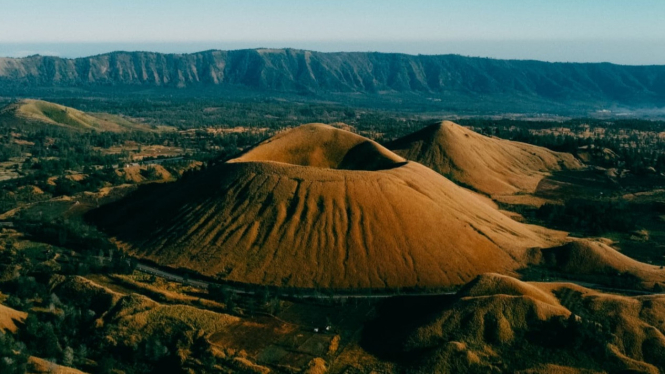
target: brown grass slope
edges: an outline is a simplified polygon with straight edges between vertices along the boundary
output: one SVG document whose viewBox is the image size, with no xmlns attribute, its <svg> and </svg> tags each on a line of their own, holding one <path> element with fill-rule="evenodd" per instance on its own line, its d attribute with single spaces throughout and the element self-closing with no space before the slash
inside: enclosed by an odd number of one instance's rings
<svg viewBox="0 0 665 374">
<path fill-rule="evenodd" d="M 604 283 L 608 280 L 616 280 L 616 276 L 629 274 L 637 285 L 651 290 L 657 283 L 661 288 L 665 287 L 665 270 L 657 266 L 642 263 L 626 256 L 608 245 L 600 242 L 586 239 L 579 239 L 567 243 L 560 247 L 548 248 L 542 250 L 543 257 L 539 261 L 544 265 L 565 273 L 588 277 L 595 282 Z"/>
<path fill-rule="evenodd" d="M 114 344 L 119 344 L 127 346 L 134 346 L 143 340 L 155 334 L 168 337 L 177 332 L 187 331 L 191 332 L 204 331 L 207 337 L 228 325 L 239 321 L 238 317 L 214 312 L 186 305 L 167 305 L 158 303 L 144 296 L 137 294 L 131 294 L 120 299 L 118 303 L 103 317 L 108 327 L 106 339 Z"/>
<path fill-rule="evenodd" d="M 424 373 L 443 372 L 466 372 L 475 373 L 498 372 L 577 373 L 635 371 L 633 372 L 658 373 L 665 369 L 665 295 L 630 297 L 605 294 L 570 284 L 560 283 L 525 283 L 509 277 L 496 274 L 487 274 L 479 277 L 464 287 L 453 300 L 444 301 L 432 307 L 434 311 L 416 322 L 416 326 L 397 340 L 390 340 L 390 330 L 381 333 L 389 335 L 383 340 L 398 345 L 399 352 L 409 358 L 409 365 L 414 372 Z M 383 313 L 389 312 L 391 307 L 379 311 Z"/>
<path fill-rule="evenodd" d="M 432 125 L 390 143 L 387 147 L 407 159 L 416 161 L 455 181 L 492 196 L 534 192 L 540 180 L 551 172 L 563 169 L 579 169 L 583 165 L 570 154 L 554 152 L 542 147 L 482 135 L 449 121 L 445 121 L 439 124 Z"/>
<path fill-rule="evenodd" d="M 116 174 L 123 179 L 128 182 L 135 183 L 142 183 L 148 181 L 144 174 L 150 169 L 154 169 L 153 170 L 156 176 L 156 180 L 161 181 L 167 181 L 175 179 L 172 174 L 161 165 L 157 164 L 153 165 L 145 165 L 127 166 L 121 169 L 116 170 Z"/>
<path fill-rule="evenodd" d="M 102 313 L 113 307 L 122 297 L 123 295 L 108 288 L 100 285 L 92 281 L 81 276 L 53 276 L 50 282 L 51 290 L 60 297 L 71 301 L 75 304 L 82 302 L 90 309 L 98 313 Z"/>
<path fill-rule="evenodd" d="M 234 281 L 304 287 L 337 287 L 342 288 L 428 286 L 446 286 L 464 283 L 484 271 L 509 272 L 523 266 L 527 248 L 552 246 L 561 236 L 537 227 L 517 223 L 486 203 L 484 199 L 417 163 L 407 162 L 374 142 L 355 134 L 320 124 L 310 124 L 288 131 L 264 142 L 235 160 L 210 168 L 177 182 L 145 189 L 126 199 L 93 212 L 90 217 L 134 255 L 168 266 L 189 268 L 208 275 L 218 275 Z"/>
<path fill-rule="evenodd" d="M 64 366 L 59 365 L 38 357 L 31 356 L 28 361 L 28 369 L 27 373 L 32 374 L 85 374 L 85 372 L 72 368 Z"/>
<path fill-rule="evenodd" d="M 79 131 L 100 131 L 121 132 L 134 130 L 143 131 L 150 131 L 148 126 L 134 122 L 121 117 L 108 114 L 91 114 L 80 111 L 76 109 L 45 101 L 30 99 L 24 99 L 9 105 L 4 108 L 0 109 L 0 123 L 21 128 L 25 126 L 36 128 L 47 126 L 56 126 L 66 130 Z"/>
<path fill-rule="evenodd" d="M 18 329 L 17 323 L 20 324 L 24 321 L 27 316 L 27 313 L 16 310 L 1 304 L 0 305 L 0 332 L 8 332 L 15 333 Z"/>
</svg>

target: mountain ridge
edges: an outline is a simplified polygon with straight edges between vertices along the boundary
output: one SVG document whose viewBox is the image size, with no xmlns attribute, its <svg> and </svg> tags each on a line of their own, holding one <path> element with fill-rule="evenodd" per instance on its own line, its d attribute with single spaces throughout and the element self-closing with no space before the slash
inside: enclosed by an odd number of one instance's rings
<svg viewBox="0 0 665 374">
<path fill-rule="evenodd" d="M 333 93 L 379 95 L 389 93 L 400 95 L 409 94 L 443 100 L 453 100 L 457 98 L 538 101 L 564 103 L 611 103 L 627 105 L 665 105 L 665 65 L 630 66 L 607 63 L 554 63 L 530 60 L 503 60 L 455 55 L 411 55 L 395 53 L 365 52 L 321 52 L 291 49 L 246 49 L 231 51 L 211 50 L 187 54 L 164 54 L 152 52 L 115 52 L 82 58 L 70 59 L 36 55 L 23 58 L 0 58 L 0 88 L 74 87 L 79 88 L 112 87 L 168 88 L 202 88 L 206 87 L 247 88 L 253 90 L 292 93 L 329 94 Z"/>
</svg>

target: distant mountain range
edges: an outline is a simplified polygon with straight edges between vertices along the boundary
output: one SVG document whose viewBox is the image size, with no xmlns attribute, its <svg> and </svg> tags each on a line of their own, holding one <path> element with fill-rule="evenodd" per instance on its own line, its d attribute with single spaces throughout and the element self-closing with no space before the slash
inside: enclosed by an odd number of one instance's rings
<svg viewBox="0 0 665 374">
<path fill-rule="evenodd" d="M 360 94 L 373 97 L 406 95 L 431 101 L 462 101 L 471 103 L 486 100 L 496 102 L 518 102 L 594 105 L 613 105 L 649 107 L 665 105 L 665 66 L 625 66 L 606 63 L 554 63 L 518 60 L 501 60 L 450 55 L 415 55 L 355 52 L 326 53 L 291 49 L 253 49 L 229 51 L 214 50 L 188 54 L 165 54 L 146 52 L 116 52 L 84 58 L 66 59 L 56 57 L 34 56 L 23 58 L 0 58 L 0 89 L 9 92 L 42 88 L 73 88 L 93 90 L 107 87 L 141 89 L 173 88 L 178 89 L 214 89 L 218 88 L 318 95 L 341 94 Z"/>
</svg>

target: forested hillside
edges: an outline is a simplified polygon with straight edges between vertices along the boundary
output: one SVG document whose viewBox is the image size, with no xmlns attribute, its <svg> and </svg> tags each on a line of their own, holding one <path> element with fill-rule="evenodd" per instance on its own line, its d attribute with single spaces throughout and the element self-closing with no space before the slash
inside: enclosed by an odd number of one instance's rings
<svg viewBox="0 0 665 374">
<path fill-rule="evenodd" d="M 544 107 L 559 104 L 593 107 L 612 105 L 643 107 L 661 106 L 665 101 L 665 66 L 625 66 L 606 63 L 553 63 L 517 60 L 500 60 L 449 55 L 415 55 L 355 52 L 326 53 L 288 49 L 253 49 L 229 51 L 213 50 L 189 54 L 163 54 L 147 52 L 116 52 L 84 58 L 68 59 L 35 55 L 21 59 L 0 58 L 0 87 L 8 92 L 17 90 L 74 88 L 87 90 L 114 89 L 117 94 L 127 90 L 153 90 L 148 93 L 158 93 L 159 89 L 172 88 L 194 94 L 199 90 L 213 90 L 294 93 L 323 96 L 338 94 L 355 101 L 358 93 L 376 99 L 386 96 L 431 104 L 462 103 L 461 108 L 521 102 Z"/>
</svg>

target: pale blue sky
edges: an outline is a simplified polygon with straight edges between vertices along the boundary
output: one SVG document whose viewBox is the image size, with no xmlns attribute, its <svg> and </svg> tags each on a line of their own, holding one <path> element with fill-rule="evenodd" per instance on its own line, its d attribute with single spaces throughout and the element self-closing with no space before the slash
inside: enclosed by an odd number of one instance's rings
<svg viewBox="0 0 665 374">
<path fill-rule="evenodd" d="M 360 1 L 283 0 L 216 0 L 183 1 L 165 0 L 0 0 L 0 55 L 20 56 L 35 53 L 74 57 L 117 50 L 152 50 L 162 52 L 191 52 L 210 48 L 229 49 L 262 47 L 289 47 L 328 51 L 376 51 L 432 54 L 447 53 L 504 58 L 535 59 L 554 61 L 605 61 L 634 64 L 665 64 L 665 0 L 414 0 L 406 1 L 384 0 Z"/>
</svg>

